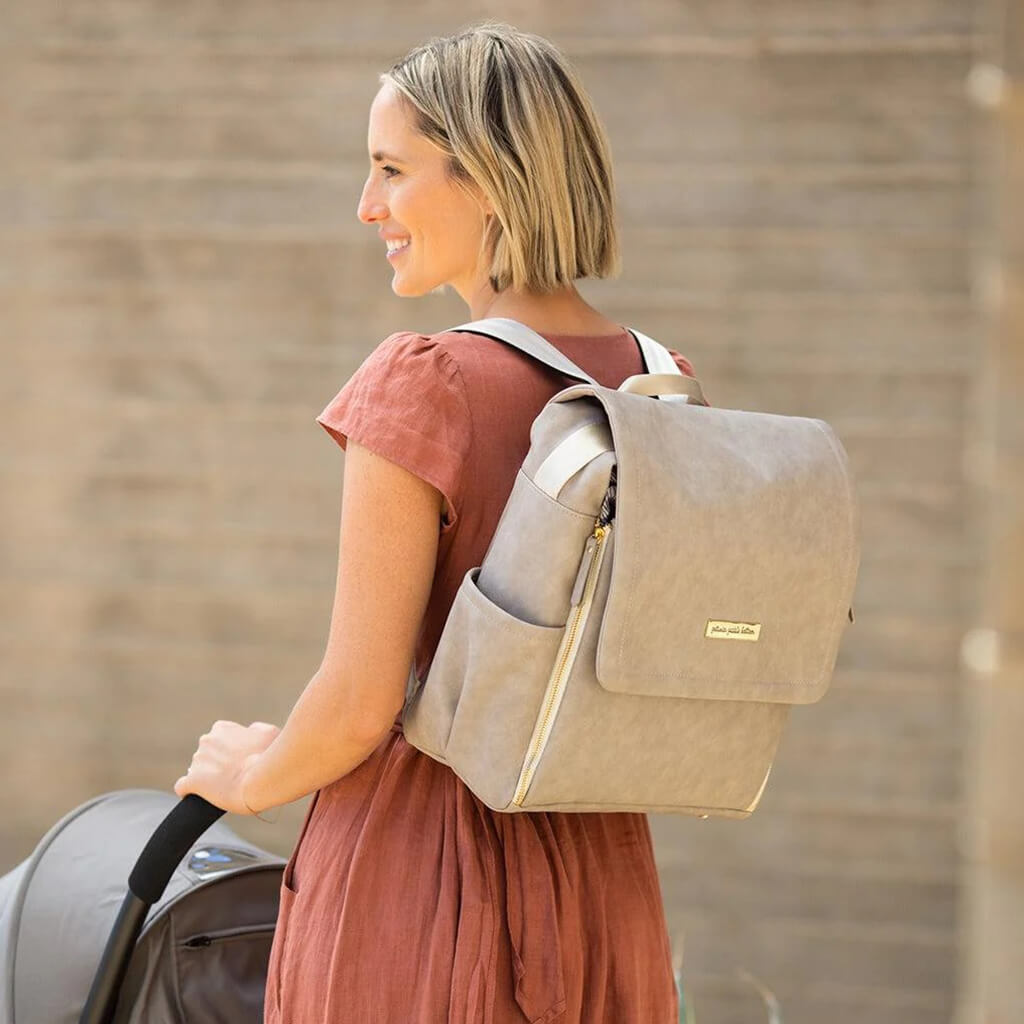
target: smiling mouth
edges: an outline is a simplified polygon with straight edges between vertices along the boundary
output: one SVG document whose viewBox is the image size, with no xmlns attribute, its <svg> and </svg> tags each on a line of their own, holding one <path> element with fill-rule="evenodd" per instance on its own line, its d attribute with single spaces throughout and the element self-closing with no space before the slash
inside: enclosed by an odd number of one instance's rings
<svg viewBox="0 0 1024 1024">
<path fill-rule="evenodd" d="M 397 246 L 388 248 L 386 255 L 389 260 L 396 255 L 401 253 L 408 249 L 411 243 L 410 241 L 407 241 L 399 246 Z"/>
</svg>

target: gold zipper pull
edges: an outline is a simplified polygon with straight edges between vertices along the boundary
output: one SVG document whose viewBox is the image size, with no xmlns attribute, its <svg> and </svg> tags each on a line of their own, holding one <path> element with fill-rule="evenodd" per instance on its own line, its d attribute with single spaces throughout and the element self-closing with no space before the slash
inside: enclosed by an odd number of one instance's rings
<svg viewBox="0 0 1024 1024">
<path fill-rule="evenodd" d="M 593 560 L 595 549 L 599 543 L 603 541 L 610 528 L 608 525 L 601 525 L 599 521 L 595 526 L 593 533 L 588 537 L 571 593 L 570 608 L 576 607 L 580 604 L 589 570 Z"/>
<path fill-rule="evenodd" d="M 588 573 L 592 560 L 593 553 L 597 543 L 597 537 L 592 534 L 587 540 L 572 591 L 570 601 L 570 609 L 578 606 L 582 598 L 583 591 Z"/>
</svg>

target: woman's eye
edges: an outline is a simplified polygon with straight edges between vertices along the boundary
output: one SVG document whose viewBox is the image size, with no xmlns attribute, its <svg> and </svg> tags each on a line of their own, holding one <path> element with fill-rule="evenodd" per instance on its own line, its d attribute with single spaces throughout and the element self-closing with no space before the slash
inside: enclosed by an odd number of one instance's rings
<svg viewBox="0 0 1024 1024">
<path fill-rule="evenodd" d="M 389 165 L 382 165 L 381 170 L 384 172 L 385 176 L 389 178 L 399 173 L 397 169 Z"/>
</svg>

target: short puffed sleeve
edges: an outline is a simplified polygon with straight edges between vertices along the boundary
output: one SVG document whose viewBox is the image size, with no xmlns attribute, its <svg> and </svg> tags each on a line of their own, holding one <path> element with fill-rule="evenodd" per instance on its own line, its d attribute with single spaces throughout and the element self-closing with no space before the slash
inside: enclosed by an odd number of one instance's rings
<svg viewBox="0 0 1024 1024">
<path fill-rule="evenodd" d="M 454 527 L 462 508 L 463 478 L 472 433 L 469 404 L 457 362 L 433 337 L 405 332 L 388 336 L 364 361 L 317 419 L 343 449 L 349 438 L 420 477 L 440 491 L 448 508 L 442 520 L 442 534 Z"/>
</svg>

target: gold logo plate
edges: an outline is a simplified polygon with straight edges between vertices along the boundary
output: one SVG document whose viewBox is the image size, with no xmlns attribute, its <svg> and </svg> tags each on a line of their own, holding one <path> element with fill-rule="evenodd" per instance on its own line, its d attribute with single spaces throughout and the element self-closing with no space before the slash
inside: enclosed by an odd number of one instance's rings
<svg viewBox="0 0 1024 1024">
<path fill-rule="evenodd" d="M 758 641 L 761 628 L 761 623 L 736 622 L 720 620 L 708 620 L 705 633 L 706 638 L 743 640 L 754 642 Z"/>
</svg>

